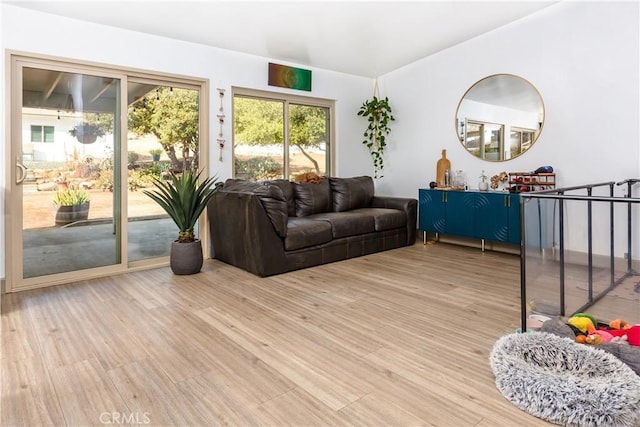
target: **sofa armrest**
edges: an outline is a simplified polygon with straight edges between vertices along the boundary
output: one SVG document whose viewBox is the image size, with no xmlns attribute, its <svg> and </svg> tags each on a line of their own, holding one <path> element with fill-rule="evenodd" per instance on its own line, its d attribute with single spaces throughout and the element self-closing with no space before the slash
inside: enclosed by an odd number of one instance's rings
<svg viewBox="0 0 640 427">
<path fill-rule="evenodd" d="M 394 209 L 403 210 L 407 216 L 407 245 L 413 245 L 416 239 L 417 225 L 417 199 L 385 196 L 374 196 L 371 207 Z"/>
<path fill-rule="evenodd" d="M 284 252 L 284 244 L 283 240 L 276 231 L 258 196 L 250 192 L 230 192 L 222 190 L 218 192 L 209 202 L 207 212 L 209 222 L 213 257 L 222 261 L 241 268 L 263 277 L 281 269 L 286 262 Z"/>
</svg>

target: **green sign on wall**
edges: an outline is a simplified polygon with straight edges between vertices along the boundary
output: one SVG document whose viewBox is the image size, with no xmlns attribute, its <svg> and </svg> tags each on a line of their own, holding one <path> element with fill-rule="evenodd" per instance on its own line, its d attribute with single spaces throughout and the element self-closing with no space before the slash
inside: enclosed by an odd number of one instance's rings
<svg viewBox="0 0 640 427">
<path fill-rule="evenodd" d="M 311 71 L 303 69 L 292 67 L 271 63 L 269 63 L 268 79 L 268 83 L 270 86 L 274 86 L 300 90 L 311 91 Z"/>
</svg>

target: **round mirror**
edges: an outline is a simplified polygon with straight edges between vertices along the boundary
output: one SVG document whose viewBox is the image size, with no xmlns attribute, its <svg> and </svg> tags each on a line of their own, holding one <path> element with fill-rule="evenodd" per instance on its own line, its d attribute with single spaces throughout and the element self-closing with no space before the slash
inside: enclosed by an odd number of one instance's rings
<svg viewBox="0 0 640 427">
<path fill-rule="evenodd" d="M 458 139 L 469 153 L 487 161 L 503 161 L 512 159 L 524 153 L 534 144 L 541 132 L 544 121 L 544 107 L 541 95 L 531 83 L 519 76 L 508 74 L 497 74 L 484 78 L 477 82 L 464 94 L 457 108 L 455 124 Z"/>
</svg>

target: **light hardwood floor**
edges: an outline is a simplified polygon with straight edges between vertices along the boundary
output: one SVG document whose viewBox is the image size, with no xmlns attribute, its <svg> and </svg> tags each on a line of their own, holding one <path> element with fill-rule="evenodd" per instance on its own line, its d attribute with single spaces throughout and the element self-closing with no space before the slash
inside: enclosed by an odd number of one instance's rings
<svg viewBox="0 0 640 427">
<path fill-rule="evenodd" d="M 496 339 L 519 326 L 519 257 L 442 243 L 417 245 L 263 279 L 214 260 L 206 260 L 202 274 L 176 277 L 166 268 L 2 296 L 1 421 L 3 426 L 136 424 L 163 425 L 299 426 L 525 426 L 550 425 L 513 407 L 496 389 L 487 358 Z"/>
</svg>

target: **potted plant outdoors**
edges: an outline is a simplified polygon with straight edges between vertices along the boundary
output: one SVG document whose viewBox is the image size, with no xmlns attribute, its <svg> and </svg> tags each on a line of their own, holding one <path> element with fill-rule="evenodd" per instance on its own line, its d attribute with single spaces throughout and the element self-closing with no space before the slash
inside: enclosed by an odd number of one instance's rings
<svg viewBox="0 0 640 427">
<path fill-rule="evenodd" d="M 78 221 L 87 220 L 89 211 L 90 201 L 89 193 L 86 190 L 78 188 L 68 188 L 56 191 L 53 202 L 57 207 L 55 217 L 55 226 L 64 226 Z"/>
<path fill-rule="evenodd" d="M 69 132 L 73 136 L 82 144 L 90 144 L 95 142 L 97 138 L 105 135 L 105 132 L 100 125 L 96 124 L 92 124 L 87 122 L 81 122 L 73 127 Z"/>
<path fill-rule="evenodd" d="M 150 153 L 152 157 L 152 161 L 157 162 L 160 160 L 160 157 L 163 151 L 162 149 L 152 149 L 148 151 Z"/>
<path fill-rule="evenodd" d="M 174 274 L 181 275 L 195 274 L 201 270 L 203 263 L 203 258 L 201 241 L 195 237 L 194 232 L 195 224 L 210 200 L 217 191 L 217 178 L 209 177 L 199 182 L 201 172 L 197 173 L 184 171 L 180 176 L 171 171 L 169 180 L 165 181 L 155 177 L 152 182 L 155 187 L 155 191 L 144 190 L 143 193 L 150 197 L 164 209 L 178 227 L 178 239 L 172 242 L 170 254 L 170 266 Z"/>
<path fill-rule="evenodd" d="M 374 95 L 372 99 L 364 102 L 356 115 L 367 118 L 368 122 L 368 126 L 363 135 L 366 138 L 361 142 L 368 148 L 373 160 L 375 178 L 381 178 L 384 167 L 383 157 L 386 144 L 386 137 L 391 131 L 389 124 L 396 119 L 393 116 L 388 97 L 381 99 Z"/>
</svg>

